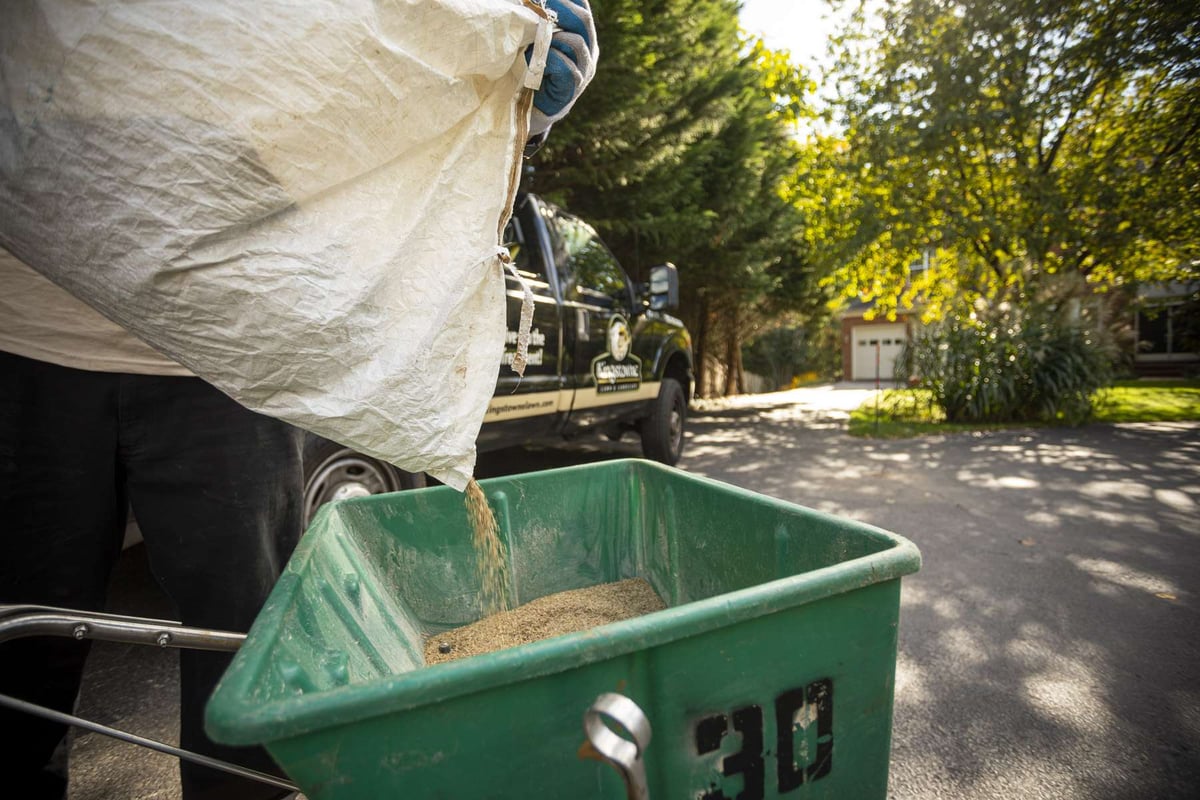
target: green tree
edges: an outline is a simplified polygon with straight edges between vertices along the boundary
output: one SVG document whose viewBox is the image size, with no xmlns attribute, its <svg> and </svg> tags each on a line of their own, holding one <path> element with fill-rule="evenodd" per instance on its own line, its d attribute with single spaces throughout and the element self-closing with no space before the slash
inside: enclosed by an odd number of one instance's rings
<svg viewBox="0 0 1200 800">
<path fill-rule="evenodd" d="M 842 72 L 843 114 L 849 148 L 843 176 L 856 193 L 855 226 L 836 280 L 846 293 L 872 299 L 885 313 L 921 295 L 928 315 L 937 316 L 945 304 L 962 296 L 1017 297 L 1029 283 L 1063 271 L 1083 275 L 1091 289 L 1103 290 L 1149 281 L 1195 276 L 1200 249 L 1200 18 L 1188 4 L 1159 0 L 904 0 L 884 6 L 874 59 L 864 57 L 865 15 L 850 36 Z M 930 252 L 933 268 L 914 276 L 908 267 Z M 860 47 L 850 47 L 856 30 Z"/>
<path fill-rule="evenodd" d="M 557 125 L 545 149 L 537 156 L 534 186 L 594 222 L 625 267 L 640 278 L 651 265 L 670 260 L 679 266 L 683 291 L 682 314 L 693 332 L 701 389 L 728 392 L 741 389 L 741 343 L 772 315 L 800 305 L 814 293 L 797 286 L 810 280 L 797 231 L 804 221 L 785 191 L 800 161 L 800 148 L 793 139 L 797 119 L 808 112 L 802 98 L 813 86 L 787 57 L 746 39 L 738 28 L 737 3 L 729 0 L 653 0 L 637 3 L 620 0 L 598 0 L 593 4 L 602 51 L 598 76 L 569 117 Z M 718 387 L 703 378 L 708 363 L 723 363 L 726 381 Z"/>
<path fill-rule="evenodd" d="M 738 89 L 739 41 L 734 0 L 647 0 L 598 0 L 592 5 L 602 52 L 597 75 L 570 115 L 555 126 L 547 144 L 535 159 L 535 184 L 541 192 L 564 202 L 598 226 L 618 257 L 634 270 L 663 256 L 696 235 L 696 227 L 707 223 L 698 206 L 701 177 L 684 156 L 716 128 L 727 114 L 729 99 Z"/>
<path fill-rule="evenodd" d="M 800 151 L 791 134 L 802 108 L 798 97 L 810 86 L 786 57 L 755 44 L 739 66 L 740 91 L 730 99 L 727 116 L 713 133 L 701 139 L 684 155 L 701 176 L 698 207 L 709 222 L 707 236 L 684 245 L 696 289 L 688 315 L 699 340 L 697 351 L 703 357 L 714 353 L 725 368 L 725 382 L 715 389 L 727 394 L 746 390 L 742 364 L 742 343 L 775 317 L 798 306 L 806 296 L 795 288 L 806 279 L 796 233 L 803 223 L 795 207 L 786 200 L 786 188 L 798 167 Z"/>
</svg>

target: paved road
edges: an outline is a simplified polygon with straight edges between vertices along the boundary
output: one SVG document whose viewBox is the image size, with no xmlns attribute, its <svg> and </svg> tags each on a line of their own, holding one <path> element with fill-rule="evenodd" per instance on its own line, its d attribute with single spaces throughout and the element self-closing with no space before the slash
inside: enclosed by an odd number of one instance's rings
<svg viewBox="0 0 1200 800">
<path fill-rule="evenodd" d="M 852 440 L 824 413 L 782 395 L 775 406 L 753 411 L 756 426 L 738 426 L 741 410 L 700 415 L 693 421 L 687 469 L 901 533 L 922 548 L 923 571 L 904 581 L 891 782 L 892 798 L 1192 798 L 1200 781 L 1200 428 L 1195 424 L 1127 425 L 947 436 L 886 442 Z"/>
<path fill-rule="evenodd" d="M 764 493 L 890 529 L 913 540 L 924 552 L 924 568 L 904 582 L 890 796 L 898 800 L 1022 798 L 1191 798 L 1200 779 L 1200 427 L 1194 423 L 1107 426 L 952 435 L 900 441 L 862 441 L 844 434 L 844 419 L 870 393 L 860 388 L 823 387 L 740 399 L 693 413 L 683 468 Z M 170 735 L 174 659 L 141 647 L 130 653 L 99 646 L 85 691 L 85 710 L 148 735 Z M 77 740 L 72 800 L 175 797 L 170 759 L 84 735 Z M 597 441 L 575 450 L 504 451 L 480 460 L 480 476 L 637 454 L 637 443 Z M 123 562 L 118 607 L 129 613 L 167 613 L 148 584 L 134 548 Z M 131 679 L 146 687 L 130 692 Z"/>
</svg>

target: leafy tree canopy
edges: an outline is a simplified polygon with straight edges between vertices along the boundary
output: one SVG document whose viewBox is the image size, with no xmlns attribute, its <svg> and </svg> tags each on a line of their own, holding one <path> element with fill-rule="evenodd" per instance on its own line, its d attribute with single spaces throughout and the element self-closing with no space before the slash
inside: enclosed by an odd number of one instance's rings
<svg viewBox="0 0 1200 800">
<path fill-rule="evenodd" d="M 861 54 L 842 64 L 843 119 L 847 146 L 838 159 L 843 191 L 853 193 L 851 233 L 837 245 L 843 258 L 831 282 L 889 312 L 921 295 L 931 317 L 950 299 L 967 295 L 1001 296 L 1019 294 L 1028 283 L 1063 270 L 1081 274 L 1096 291 L 1146 281 L 1195 277 L 1200 251 L 1200 18 L 1187 3 L 1159 0 L 902 0 L 884 6 L 874 59 L 864 58 L 865 14 L 847 35 L 847 52 Z M 931 267 L 914 273 L 916 262 Z"/>
</svg>

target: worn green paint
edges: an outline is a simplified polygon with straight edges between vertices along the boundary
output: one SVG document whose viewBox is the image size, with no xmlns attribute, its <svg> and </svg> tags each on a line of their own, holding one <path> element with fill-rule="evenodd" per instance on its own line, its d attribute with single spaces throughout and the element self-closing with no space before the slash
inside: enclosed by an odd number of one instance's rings
<svg viewBox="0 0 1200 800">
<path fill-rule="evenodd" d="M 480 596 L 463 496 L 445 487 L 345 501 L 322 512 L 312 525 L 208 707 L 208 728 L 213 738 L 233 744 L 263 744 L 312 800 L 328 798 L 621 798 L 625 794 L 611 767 L 578 757 L 584 711 L 601 692 L 621 691 L 637 702 L 650 718 L 655 735 L 645 757 L 652 798 L 697 798 L 716 787 L 731 799 L 746 789 L 745 776 L 731 773 L 756 732 L 737 733 L 732 727 L 737 709 L 761 709 L 763 797 L 884 798 L 887 787 L 900 577 L 918 570 L 921 558 L 912 543 L 886 532 L 645 461 L 627 460 L 482 481 L 497 515 L 510 559 L 514 605 L 563 590 L 636 576 L 649 580 L 670 607 L 662 611 L 596 629 L 428 668 L 422 667 L 423 636 L 476 620 Z M 785 766 L 802 769 L 817 759 L 816 703 L 777 721 L 775 698 L 824 680 L 833 682 L 829 773 L 779 794 L 779 733 L 795 733 Z M 730 727 L 713 752 L 698 753 L 696 723 L 723 713 Z"/>
</svg>

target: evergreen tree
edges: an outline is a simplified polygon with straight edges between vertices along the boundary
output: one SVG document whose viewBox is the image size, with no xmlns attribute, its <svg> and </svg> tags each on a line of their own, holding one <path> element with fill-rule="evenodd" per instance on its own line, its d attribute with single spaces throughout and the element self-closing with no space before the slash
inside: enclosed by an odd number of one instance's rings
<svg viewBox="0 0 1200 800">
<path fill-rule="evenodd" d="M 801 99 L 813 87 L 787 58 L 745 38 L 738 28 L 737 3 L 730 0 L 660 0 L 643 3 L 600 0 L 593 4 L 603 54 L 595 81 L 567 119 L 557 125 L 545 149 L 536 158 L 535 187 L 595 223 L 627 270 L 640 278 L 651 265 L 670 260 L 680 268 L 684 317 L 694 335 L 701 389 L 709 386 L 702 376 L 708 362 L 723 363 L 727 379 L 719 391 L 738 391 L 741 387 L 741 344 L 759 320 L 810 299 L 813 292 L 796 289 L 795 281 L 811 281 L 812 271 L 803 269 L 800 209 L 786 196 L 802 152 L 793 138 L 797 119 L 808 112 Z"/>
</svg>

